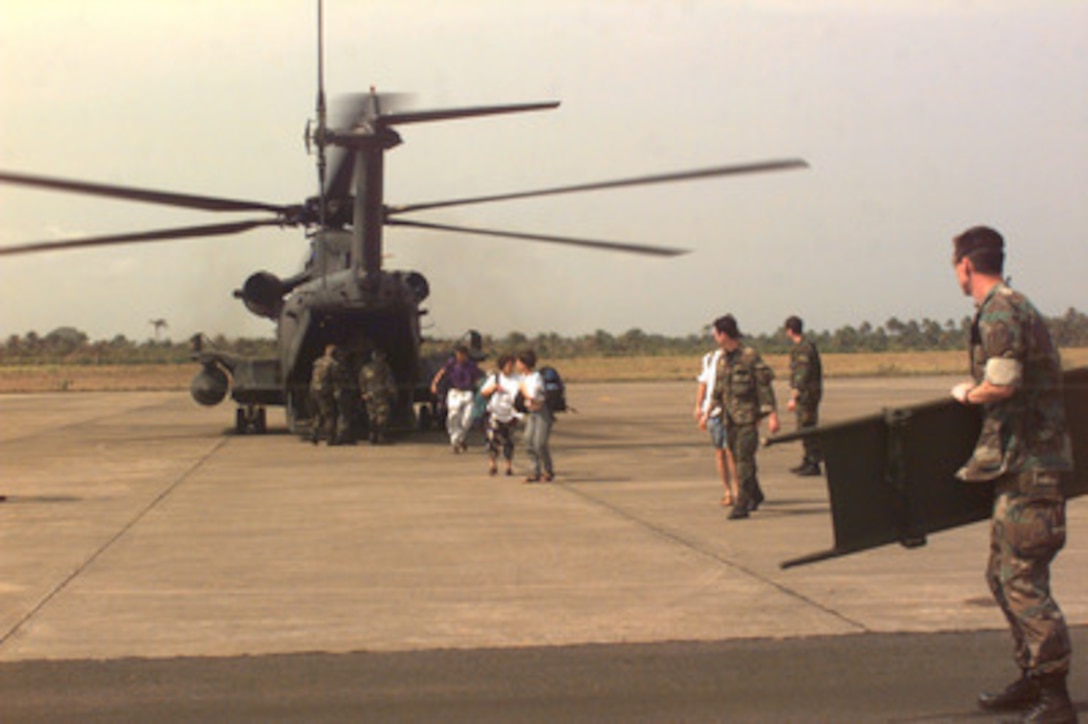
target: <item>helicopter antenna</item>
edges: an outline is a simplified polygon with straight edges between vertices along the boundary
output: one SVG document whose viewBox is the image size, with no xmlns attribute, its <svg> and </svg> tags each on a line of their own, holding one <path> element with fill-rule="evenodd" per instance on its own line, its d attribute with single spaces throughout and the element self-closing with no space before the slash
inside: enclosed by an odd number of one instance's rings
<svg viewBox="0 0 1088 724">
<path fill-rule="evenodd" d="M 317 161 L 319 181 L 319 220 L 321 229 L 325 229 L 326 199 L 325 195 L 326 167 L 326 159 L 325 146 L 327 127 L 327 108 L 324 84 L 323 41 L 323 0 L 318 0 L 317 33 L 318 59 L 317 69 L 318 77 L 318 89 L 316 105 L 317 121 L 316 141 L 317 149 Z"/>
</svg>

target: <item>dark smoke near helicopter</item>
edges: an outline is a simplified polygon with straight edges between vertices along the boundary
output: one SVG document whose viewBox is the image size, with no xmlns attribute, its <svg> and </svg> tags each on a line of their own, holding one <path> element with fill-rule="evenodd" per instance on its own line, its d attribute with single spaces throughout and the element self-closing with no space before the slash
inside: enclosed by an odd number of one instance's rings
<svg viewBox="0 0 1088 724">
<path fill-rule="evenodd" d="M 681 249 L 416 221 L 405 217 L 415 211 L 511 200 L 808 167 L 802 159 L 783 159 L 541 189 L 394 206 L 385 204 L 383 190 L 385 153 L 403 142 L 395 127 L 418 123 L 554 109 L 558 101 L 417 111 L 399 110 L 396 96 L 371 92 L 349 99 L 342 128 L 328 125 L 323 73 L 322 8 L 318 3 L 318 86 L 316 120 L 306 123 L 306 146 L 317 158 L 319 194 L 299 204 L 277 204 L 152 190 L 0 171 L 0 183 L 214 212 L 266 212 L 264 216 L 240 221 L 0 247 L 0 256 L 237 234 L 263 227 L 302 228 L 310 244 L 310 255 L 301 271 L 284 279 L 264 270 L 252 274 L 234 294 L 254 314 L 275 321 L 278 352 L 276 359 L 242 358 L 207 347 L 199 334 L 194 339 L 194 358 L 201 366 L 190 387 L 193 398 L 202 405 L 216 405 L 229 395 L 236 404 L 236 430 L 265 432 L 267 406 L 285 406 L 288 428 L 299 432 L 312 418 L 309 387 L 313 364 L 329 344 L 336 344 L 357 367 L 376 350 L 384 350 L 399 387 L 393 413 L 393 425 L 407 430 L 432 419 L 435 401 L 428 387 L 432 362 L 421 355 L 420 319 L 430 286 L 419 271 L 383 269 L 383 227 L 400 226 L 666 257 L 687 253 Z"/>
</svg>

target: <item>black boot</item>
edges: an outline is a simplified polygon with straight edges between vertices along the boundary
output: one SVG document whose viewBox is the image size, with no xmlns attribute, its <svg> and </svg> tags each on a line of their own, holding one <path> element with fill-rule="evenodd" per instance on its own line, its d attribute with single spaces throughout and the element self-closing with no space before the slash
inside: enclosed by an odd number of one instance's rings
<svg viewBox="0 0 1088 724">
<path fill-rule="evenodd" d="M 760 506 L 764 501 L 765 497 L 762 490 L 759 486 L 757 481 L 754 492 L 747 504 L 748 511 L 753 512 L 757 511 Z"/>
<path fill-rule="evenodd" d="M 803 477 L 808 476 L 822 476 L 822 471 L 819 463 L 810 461 L 797 472 L 798 475 Z"/>
<path fill-rule="evenodd" d="M 989 711 L 1020 711 L 1026 709 L 1039 701 L 1040 697 L 1039 681 L 1024 672 L 1019 679 L 1010 684 L 1003 690 L 999 692 L 984 692 L 978 695 L 978 703 L 981 709 Z"/>
<path fill-rule="evenodd" d="M 743 488 L 738 491 L 738 494 L 734 500 L 734 504 L 728 516 L 728 520 L 748 519 L 751 508 L 750 501 L 748 500 Z"/>
<path fill-rule="evenodd" d="M 1039 694 L 1038 700 L 1034 707 L 1025 713 L 1023 721 L 1028 724 L 1077 724 L 1077 713 L 1068 693 L 1066 685 L 1066 673 L 1043 675 L 1037 678 Z"/>
</svg>

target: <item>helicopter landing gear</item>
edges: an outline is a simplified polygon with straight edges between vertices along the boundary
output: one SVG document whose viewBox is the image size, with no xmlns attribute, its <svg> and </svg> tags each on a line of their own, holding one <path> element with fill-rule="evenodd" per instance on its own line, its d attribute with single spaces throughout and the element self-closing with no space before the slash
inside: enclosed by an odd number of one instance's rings
<svg viewBox="0 0 1088 724">
<path fill-rule="evenodd" d="M 421 432 L 425 432 L 430 430 L 436 426 L 436 418 L 435 411 L 432 405 L 428 404 L 422 404 L 419 410 L 417 426 L 417 430 Z"/>
<path fill-rule="evenodd" d="M 262 406 L 249 405 L 236 408 L 235 431 L 239 434 L 246 434 L 250 432 L 257 434 L 264 434 L 267 430 L 266 409 Z"/>
</svg>

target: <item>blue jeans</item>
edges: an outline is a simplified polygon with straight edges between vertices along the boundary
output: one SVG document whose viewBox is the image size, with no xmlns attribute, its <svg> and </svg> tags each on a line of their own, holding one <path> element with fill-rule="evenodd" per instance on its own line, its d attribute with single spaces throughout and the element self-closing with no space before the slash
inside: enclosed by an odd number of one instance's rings
<svg viewBox="0 0 1088 724">
<path fill-rule="evenodd" d="M 542 472 L 550 476 L 554 475 L 553 464 L 549 447 L 549 441 L 554 419 L 553 413 L 547 409 L 531 412 L 528 417 L 525 432 L 527 452 L 533 465 L 533 476 L 540 476 Z"/>
<path fill-rule="evenodd" d="M 707 428 L 711 438 L 711 443 L 714 448 L 723 450 L 728 449 L 727 440 L 727 433 L 725 424 L 721 416 L 716 417 L 712 417 L 707 420 Z"/>
</svg>

